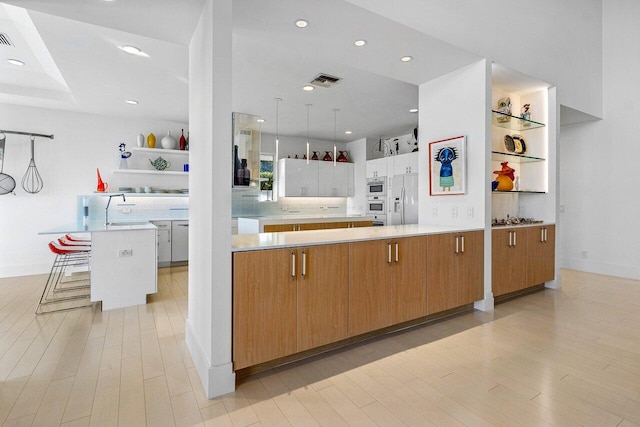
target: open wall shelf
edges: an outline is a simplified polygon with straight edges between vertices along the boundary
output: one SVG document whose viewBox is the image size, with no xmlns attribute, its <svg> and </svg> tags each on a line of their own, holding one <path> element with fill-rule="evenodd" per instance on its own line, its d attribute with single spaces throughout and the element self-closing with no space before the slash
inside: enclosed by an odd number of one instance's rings
<svg viewBox="0 0 640 427">
<path fill-rule="evenodd" d="M 520 163 L 539 162 L 546 160 L 543 158 L 513 153 L 496 151 L 492 151 L 492 161 L 508 161 L 514 163 Z"/>
</svg>

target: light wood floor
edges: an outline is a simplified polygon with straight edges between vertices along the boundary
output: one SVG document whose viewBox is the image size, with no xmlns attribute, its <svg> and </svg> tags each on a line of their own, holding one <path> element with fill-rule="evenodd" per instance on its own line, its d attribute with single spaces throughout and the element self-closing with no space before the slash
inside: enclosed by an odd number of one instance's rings
<svg viewBox="0 0 640 427">
<path fill-rule="evenodd" d="M 499 305 L 492 313 L 475 312 L 427 326 L 418 327 L 246 379 L 234 393 L 207 401 L 184 343 L 184 321 L 187 311 L 187 272 L 185 268 L 161 269 L 158 292 L 146 306 L 102 312 L 89 308 L 38 316 L 33 313 L 46 276 L 0 279 L 0 425 L 50 425 L 83 426 L 91 425 L 270 426 L 369 426 L 488 425 L 625 426 L 640 425 L 640 282 L 563 270 L 563 290 L 547 290 Z"/>
</svg>

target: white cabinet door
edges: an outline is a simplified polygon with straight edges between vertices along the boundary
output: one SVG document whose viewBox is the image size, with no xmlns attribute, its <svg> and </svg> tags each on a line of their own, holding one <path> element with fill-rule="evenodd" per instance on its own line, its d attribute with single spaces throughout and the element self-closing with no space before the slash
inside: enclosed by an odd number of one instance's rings
<svg viewBox="0 0 640 427">
<path fill-rule="evenodd" d="M 348 163 L 319 162 L 318 167 L 319 168 L 318 175 L 319 197 L 349 197 L 349 188 L 353 189 L 353 183 L 349 184 L 349 170 L 353 171 L 353 165 Z M 353 181 L 353 172 L 351 172 L 351 181 Z"/>
<path fill-rule="evenodd" d="M 387 177 L 387 158 L 380 158 L 378 159 L 374 159 L 366 161 L 366 177 L 369 178 Z"/>
<path fill-rule="evenodd" d="M 346 163 L 347 175 L 347 197 L 351 197 L 355 196 L 355 190 L 354 175 L 355 173 L 354 168 L 354 164 L 352 163 Z"/>
<path fill-rule="evenodd" d="M 313 197 L 318 196 L 319 192 L 318 183 L 318 161 L 311 161 L 307 164 L 307 160 L 297 159 L 280 159 L 278 163 L 278 195 L 281 197 Z"/>
<path fill-rule="evenodd" d="M 188 251 L 189 243 L 189 221 L 171 221 L 172 225 L 171 232 L 172 230 L 171 259 L 172 263 L 188 261 L 189 256 Z"/>
<path fill-rule="evenodd" d="M 171 221 L 151 221 L 157 228 L 157 251 L 158 267 L 164 267 L 169 266 L 171 262 L 171 244 L 172 246 L 171 237 Z"/>
<path fill-rule="evenodd" d="M 413 173 L 418 173 L 418 152 L 411 153 L 403 154 L 393 157 L 393 167 L 394 175 L 401 175 Z"/>
</svg>

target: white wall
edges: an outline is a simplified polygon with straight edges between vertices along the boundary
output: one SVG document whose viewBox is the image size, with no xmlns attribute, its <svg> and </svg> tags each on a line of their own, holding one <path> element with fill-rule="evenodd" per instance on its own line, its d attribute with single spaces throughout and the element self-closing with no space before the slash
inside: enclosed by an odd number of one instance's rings
<svg viewBox="0 0 640 427">
<path fill-rule="evenodd" d="M 499 0 L 463 0 L 451 1 L 429 0 L 403 0 L 391 2 L 384 0 L 347 0 L 353 3 L 468 51 L 561 88 L 558 95 L 560 104 L 600 117 L 602 113 L 602 27 L 601 12 L 603 3 L 608 7 L 602 0 L 550 0 L 506 2 Z M 628 1 L 618 1 L 614 7 L 625 8 L 629 11 L 627 19 L 638 18 L 633 12 L 637 6 Z M 627 31 L 622 37 L 628 40 L 635 40 Z"/>
<path fill-rule="evenodd" d="M 200 144 L 192 144 L 189 179 L 191 199 L 190 211 L 188 316 L 185 327 L 185 340 L 206 393 L 210 397 L 233 391 L 235 387 L 235 375 L 232 368 L 231 352 L 232 312 L 231 257 L 231 201 L 232 191 L 229 178 L 232 173 L 232 147 L 229 139 L 232 134 L 231 117 L 231 21 L 232 9 L 231 0 L 207 0 L 189 47 L 190 64 L 189 111 L 191 129 L 190 140 L 202 141 Z"/>
<path fill-rule="evenodd" d="M 39 232 L 76 221 L 77 194 L 91 194 L 97 186 L 96 168 L 100 169 L 103 180 L 111 182 L 111 170 L 118 168 L 120 158 L 118 146 L 121 142 L 127 143 L 127 147 L 135 146 L 138 133 L 164 135 L 169 130 L 178 135 L 181 129 L 189 127 L 183 123 L 138 118 L 133 119 L 0 104 L 0 129 L 22 131 L 54 135 L 54 139 L 35 138 L 35 162 L 44 182 L 43 190 L 36 194 L 25 193 L 20 184 L 29 163 L 30 151 L 29 137 L 7 134 L 4 172 L 10 174 L 17 182 L 16 195 L 0 195 L 0 277 L 48 273 L 54 258 L 46 244 L 57 236 L 36 234 Z"/>
<path fill-rule="evenodd" d="M 420 196 L 419 217 L 419 224 L 432 224 L 474 226 L 481 228 L 485 226 L 485 208 L 488 185 L 487 165 L 488 153 L 487 143 L 489 98 L 487 80 L 490 76 L 486 69 L 487 62 L 483 60 L 439 78 L 420 85 L 419 92 L 419 121 L 428 125 L 420 126 L 419 145 Z M 463 195 L 429 196 L 429 143 L 435 141 L 462 135 L 466 136 L 467 158 L 467 193 Z M 457 209 L 457 216 L 452 215 L 452 208 Z M 471 216 L 469 209 L 473 210 Z"/>
<path fill-rule="evenodd" d="M 638 98 L 640 91 L 640 57 L 636 54 L 640 31 L 637 25 L 637 19 L 640 14 L 640 3 L 634 0 L 620 0 L 613 2 L 603 2 L 604 120 L 597 122 L 562 127 L 560 135 L 560 204 L 565 210 L 559 214 L 562 224 L 560 258 L 562 266 L 590 272 L 640 279 L 640 243 L 637 220 L 640 203 L 638 196 L 640 145 L 638 141 L 640 109 Z"/>
</svg>

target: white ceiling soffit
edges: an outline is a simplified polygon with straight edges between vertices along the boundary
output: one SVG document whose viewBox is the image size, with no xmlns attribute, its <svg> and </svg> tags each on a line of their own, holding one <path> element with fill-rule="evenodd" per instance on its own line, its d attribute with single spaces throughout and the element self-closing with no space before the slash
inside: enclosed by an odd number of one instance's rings
<svg viewBox="0 0 640 427">
<path fill-rule="evenodd" d="M 199 19 L 205 0 L 127 0 L 115 1 L 93 0 L 6 0 L 5 3 L 10 3 L 23 8 L 93 24 L 98 26 L 110 28 L 155 39 L 187 46 Z"/>
<path fill-rule="evenodd" d="M 565 126 L 601 120 L 601 118 L 571 108 L 564 105 L 560 105 L 560 125 Z"/>
<path fill-rule="evenodd" d="M 24 103 L 43 101 L 63 101 L 72 102 L 73 98 L 68 87 L 27 11 L 21 8 L 0 3 L 0 27 L 13 45 L 0 45 L 0 69 L 2 73 L 0 80 L 0 101 L 12 99 L 19 99 Z M 18 66 L 7 63 L 7 59 L 18 59 L 24 62 L 24 66 Z"/>
<path fill-rule="evenodd" d="M 520 95 L 536 92 L 550 88 L 552 85 L 532 77 L 496 63 L 492 63 L 492 86 L 498 89 Z"/>
</svg>

